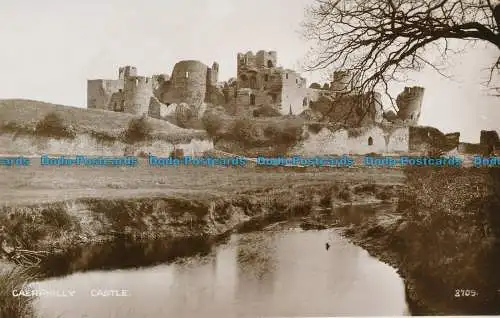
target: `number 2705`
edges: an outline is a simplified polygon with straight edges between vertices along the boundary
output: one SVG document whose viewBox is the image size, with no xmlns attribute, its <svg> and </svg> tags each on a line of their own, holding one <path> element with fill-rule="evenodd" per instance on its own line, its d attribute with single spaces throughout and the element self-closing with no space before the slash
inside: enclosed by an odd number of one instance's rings
<svg viewBox="0 0 500 318">
<path fill-rule="evenodd" d="M 454 297 L 474 297 L 478 295 L 477 291 L 472 289 L 456 289 L 455 292 Z"/>
</svg>

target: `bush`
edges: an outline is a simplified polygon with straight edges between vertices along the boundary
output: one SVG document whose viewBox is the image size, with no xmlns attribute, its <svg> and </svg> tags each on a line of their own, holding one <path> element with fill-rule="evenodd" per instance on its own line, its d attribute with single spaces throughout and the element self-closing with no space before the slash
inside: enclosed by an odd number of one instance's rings
<svg viewBox="0 0 500 318">
<path fill-rule="evenodd" d="M 73 221 L 71 217 L 62 207 L 55 206 L 50 208 L 42 210 L 42 219 L 45 225 L 53 226 L 59 229 L 68 229 L 72 227 Z"/>
<path fill-rule="evenodd" d="M 256 117 L 280 117 L 281 115 L 281 113 L 275 108 L 269 105 L 265 105 L 253 111 L 253 116 Z"/>
<path fill-rule="evenodd" d="M 301 121 L 290 120 L 285 122 L 282 130 L 280 134 L 276 138 L 275 142 L 285 145 L 290 146 L 295 144 L 302 139 L 302 135 L 303 129 Z"/>
<path fill-rule="evenodd" d="M 281 133 L 281 129 L 276 125 L 268 125 L 264 130 L 264 135 L 265 137 L 270 139 L 274 139 Z"/>
<path fill-rule="evenodd" d="M 40 136 L 52 137 L 57 138 L 67 138 L 72 139 L 76 137 L 76 133 L 72 127 L 67 127 L 64 123 L 63 119 L 55 112 L 50 112 L 42 119 L 36 124 L 35 133 Z"/>
<path fill-rule="evenodd" d="M 249 146 L 254 145 L 258 142 L 259 138 L 259 134 L 258 129 L 254 123 L 250 119 L 246 118 L 242 118 L 235 121 L 232 126 L 231 132 L 236 139 L 244 144 Z"/>
<path fill-rule="evenodd" d="M 129 121 L 128 127 L 124 134 L 125 142 L 129 143 L 133 143 L 146 140 L 151 137 L 152 133 L 152 128 L 150 124 L 147 120 L 146 114 L 139 118 L 134 118 Z"/>
<path fill-rule="evenodd" d="M 324 125 L 317 123 L 313 123 L 308 125 L 308 131 L 314 133 L 314 134 L 318 134 L 324 126 Z"/>
<path fill-rule="evenodd" d="M 202 118 L 202 123 L 204 128 L 211 137 L 217 136 L 220 132 L 223 126 L 223 121 L 222 117 L 212 112 L 206 112 Z"/>
</svg>

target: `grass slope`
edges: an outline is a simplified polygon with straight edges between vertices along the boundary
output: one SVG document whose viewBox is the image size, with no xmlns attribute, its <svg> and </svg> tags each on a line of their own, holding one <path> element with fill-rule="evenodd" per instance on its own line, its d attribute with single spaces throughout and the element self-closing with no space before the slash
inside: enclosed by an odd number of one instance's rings
<svg viewBox="0 0 500 318">
<path fill-rule="evenodd" d="M 37 123 L 50 113 L 55 113 L 62 119 L 65 126 L 70 127 L 78 134 L 84 134 L 86 133 L 99 136 L 107 136 L 111 138 L 117 138 L 127 127 L 130 120 L 136 117 L 130 114 L 93 109 L 80 108 L 54 104 L 31 100 L 15 99 L 8 100 L 0 100 L 0 132 L 19 132 L 20 128 L 25 133 L 35 128 Z M 206 134 L 204 131 L 181 128 L 162 120 L 148 118 L 148 121 L 155 136 L 163 140 L 169 141 L 175 139 L 189 140 L 193 138 L 206 139 Z"/>
</svg>

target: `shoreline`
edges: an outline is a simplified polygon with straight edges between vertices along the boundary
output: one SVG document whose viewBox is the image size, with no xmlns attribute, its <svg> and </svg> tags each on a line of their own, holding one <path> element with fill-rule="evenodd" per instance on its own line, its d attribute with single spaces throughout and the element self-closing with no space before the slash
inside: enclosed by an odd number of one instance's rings
<svg viewBox="0 0 500 318">
<path fill-rule="evenodd" d="M 404 281 L 408 306 L 413 315 L 493 314 L 500 311 L 491 292 L 499 278 L 496 274 L 497 232 L 499 228 L 496 203 L 499 198 L 495 187 L 500 186 L 500 174 L 494 175 L 495 170 L 435 169 L 406 170 L 408 181 L 403 185 L 400 178 L 372 180 L 369 176 L 349 175 L 350 179 L 318 180 L 312 175 L 297 173 L 301 181 L 287 180 L 281 175 L 267 175 L 277 178 L 274 182 L 259 186 L 259 179 L 254 179 L 254 184 L 238 191 L 228 191 L 228 186 L 222 186 L 212 193 L 202 191 L 158 193 L 154 196 L 108 198 L 104 196 L 89 198 L 73 198 L 56 202 L 5 206 L 0 211 L 0 224 L 6 224 L 0 231 L 0 240 L 11 244 L 17 240 L 25 243 L 24 249 L 49 251 L 52 255 L 75 248 L 119 239 L 136 241 L 165 240 L 173 245 L 184 240 L 199 240 L 205 244 L 236 231 L 251 231 L 291 218 L 302 219 L 301 227 L 306 230 L 342 227 L 343 236 L 381 261 L 395 268 Z M 357 221 L 346 219 L 339 209 L 383 203 L 392 204 L 396 209 L 382 211 Z M 453 298 L 454 289 L 462 287 L 481 290 L 481 298 Z M 465 278 L 468 285 L 459 285 Z M 422 186 L 430 189 L 422 192 Z"/>
<path fill-rule="evenodd" d="M 203 246 L 234 232 L 251 231 L 282 220 L 299 217 L 306 217 L 318 214 L 317 207 L 349 206 L 362 203 L 370 204 L 384 202 L 365 190 L 378 189 L 379 194 L 400 186 L 396 185 L 366 183 L 359 180 L 351 183 L 294 185 L 285 189 L 267 188 L 259 188 L 237 193 L 218 194 L 186 193 L 166 194 L 162 196 L 131 198 L 84 198 L 42 203 L 7 205 L 0 209 L 0 253 L 0 260 L 13 259 L 5 254 L 6 250 L 11 253 L 17 249 L 48 252 L 49 259 L 74 249 L 117 240 L 145 241 L 150 240 L 161 240 L 174 247 L 179 242 L 199 239 Z M 0 302 L 0 308 L 11 306 L 17 301 L 7 294 Z M 3 281 L 9 286 L 16 286 L 21 283 L 22 272 L 15 276 L 15 282 Z M 22 242 L 24 246 L 19 246 L 14 242 Z M 16 266 L 14 270 L 19 271 L 22 267 Z M 25 277 L 34 277 L 28 272 Z M 3 279 L 0 274 L 0 286 Z"/>
</svg>

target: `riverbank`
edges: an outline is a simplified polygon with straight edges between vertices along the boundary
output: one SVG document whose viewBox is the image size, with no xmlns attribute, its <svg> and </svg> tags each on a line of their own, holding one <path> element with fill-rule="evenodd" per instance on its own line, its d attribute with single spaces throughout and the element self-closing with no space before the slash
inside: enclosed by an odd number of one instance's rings
<svg viewBox="0 0 500 318">
<path fill-rule="evenodd" d="M 12 251 L 16 249 L 41 250 L 56 255 L 77 248 L 118 240 L 160 240 L 174 246 L 190 240 L 207 244 L 234 231 L 251 231 L 281 220 L 294 218 L 303 219 L 302 229 L 317 229 L 336 226 L 348 226 L 345 235 L 373 255 L 396 268 L 405 281 L 409 306 L 412 314 L 498 314 L 500 301 L 497 291 L 500 281 L 497 271 L 499 266 L 500 208 L 500 173 L 494 169 L 429 169 L 421 168 L 405 171 L 407 180 L 404 185 L 402 171 L 369 169 L 341 169 L 321 171 L 262 171 L 250 169 L 202 168 L 181 170 L 177 168 L 160 175 L 157 170 L 132 170 L 128 173 L 114 169 L 107 171 L 107 179 L 95 169 L 41 170 L 30 174 L 28 169 L 17 171 L 40 186 L 45 185 L 44 193 L 52 194 L 48 202 L 31 193 L 39 191 L 19 182 L 17 189 L 7 188 L 0 195 L 11 200 L 0 211 L 2 250 Z M 357 204 L 394 203 L 399 199 L 397 208 L 354 220 L 341 210 Z M 56 182 L 48 183 L 55 174 L 67 188 L 61 188 Z M 23 199 L 13 202 L 13 194 Z M 173 248 L 172 257 L 180 252 Z M 78 179 L 86 173 L 90 178 Z M 94 187 L 90 193 L 90 181 Z"/>
<path fill-rule="evenodd" d="M 175 245 L 187 240 L 197 240 L 207 242 L 237 230 L 247 231 L 275 221 L 314 214 L 335 206 L 369 203 L 391 202 L 398 197 L 404 176 L 398 170 L 383 174 L 374 169 L 358 170 L 302 171 L 259 171 L 252 169 L 223 168 L 157 169 L 131 169 L 127 171 L 110 168 L 103 173 L 103 169 L 49 169 L 30 167 L 26 169 L 6 169 L 7 178 L 1 179 L 0 186 L 3 190 L 0 196 L 5 204 L 0 209 L 0 234 L 1 258 L 13 261 L 19 250 L 42 251 L 52 255 L 62 254 L 73 249 L 118 240 L 160 240 Z M 4 302 L 17 303 L 12 297 L 2 297 L 0 308 L 8 308 Z M 43 198 L 41 193 L 50 195 Z"/>
<path fill-rule="evenodd" d="M 491 315 L 500 313 L 500 295 L 497 290 L 500 285 L 500 277 L 498 270 L 500 263 L 500 247 L 499 243 L 500 231 L 500 174 L 498 169 L 420 169 L 406 170 L 408 191 L 404 191 L 400 197 L 398 209 L 392 214 L 379 216 L 361 224 L 351 226 L 345 233 L 352 241 L 366 249 L 369 253 L 396 268 L 405 280 L 408 302 L 412 314 L 468 315 Z"/>
</svg>

